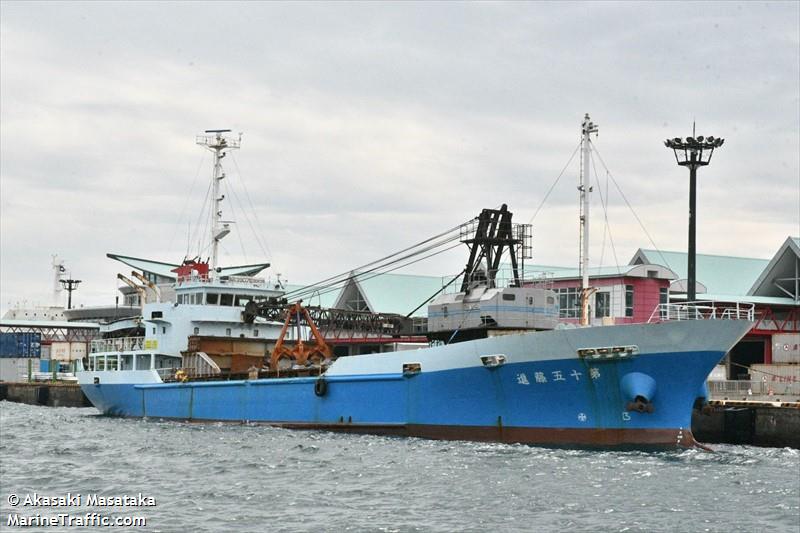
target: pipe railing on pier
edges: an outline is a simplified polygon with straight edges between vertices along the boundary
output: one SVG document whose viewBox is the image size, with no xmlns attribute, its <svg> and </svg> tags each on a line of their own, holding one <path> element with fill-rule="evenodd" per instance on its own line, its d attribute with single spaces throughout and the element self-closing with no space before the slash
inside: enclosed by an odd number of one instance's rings
<svg viewBox="0 0 800 533">
<path fill-rule="evenodd" d="M 707 382 L 710 400 L 741 400 L 746 401 L 750 400 L 777 399 L 796 401 L 800 398 L 800 381 L 793 381 L 788 379 L 784 381 L 744 380 L 711 380 Z"/>
</svg>

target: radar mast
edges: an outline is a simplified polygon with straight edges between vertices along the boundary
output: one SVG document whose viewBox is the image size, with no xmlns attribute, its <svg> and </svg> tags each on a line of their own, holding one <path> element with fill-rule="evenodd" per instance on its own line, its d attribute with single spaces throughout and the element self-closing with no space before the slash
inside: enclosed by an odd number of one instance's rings
<svg viewBox="0 0 800 533">
<path fill-rule="evenodd" d="M 209 149 L 214 155 L 214 162 L 212 180 L 211 239 L 210 275 L 213 276 L 218 266 L 218 250 L 220 240 L 230 233 L 230 221 L 223 220 L 221 203 L 225 197 L 220 191 L 220 185 L 225 176 L 221 162 L 229 150 L 239 149 L 241 142 L 241 132 L 236 139 L 224 134 L 231 133 L 231 129 L 220 129 L 216 130 L 205 130 L 204 135 L 197 136 L 196 143 Z"/>
</svg>

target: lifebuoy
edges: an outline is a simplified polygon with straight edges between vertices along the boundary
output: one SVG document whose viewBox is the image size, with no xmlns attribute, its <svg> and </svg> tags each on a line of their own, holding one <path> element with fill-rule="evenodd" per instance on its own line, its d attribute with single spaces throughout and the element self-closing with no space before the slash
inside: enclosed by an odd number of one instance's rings
<svg viewBox="0 0 800 533">
<path fill-rule="evenodd" d="M 327 392 L 327 383 L 324 378 L 320 378 L 316 380 L 314 387 L 314 392 L 316 396 L 320 397 L 324 396 Z"/>
</svg>

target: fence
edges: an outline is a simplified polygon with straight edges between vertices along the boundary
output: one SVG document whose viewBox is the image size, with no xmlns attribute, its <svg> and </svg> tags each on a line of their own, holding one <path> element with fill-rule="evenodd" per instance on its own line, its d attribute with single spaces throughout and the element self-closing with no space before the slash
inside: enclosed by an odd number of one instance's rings
<svg viewBox="0 0 800 533">
<path fill-rule="evenodd" d="M 749 380 L 718 380 L 716 381 L 708 381 L 709 399 L 753 399 L 753 396 L 775 398 L 783 398 L 791 396 L 800 396 L 800 382 L 796 381 L 763 381 L 757 380 L 753 381 Z"/>
</svg>

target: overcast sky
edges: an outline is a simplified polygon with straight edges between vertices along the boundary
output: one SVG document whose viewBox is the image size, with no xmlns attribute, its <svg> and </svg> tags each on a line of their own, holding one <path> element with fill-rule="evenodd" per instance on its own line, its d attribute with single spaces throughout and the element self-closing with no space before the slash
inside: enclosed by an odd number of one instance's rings
<svg viewBox="0 0 800 533">
<path fill-rule="evenodd" d="M 210 155 L 195 143 L 195 135 L 212 127 L 244 132 L 241 150 L 225 161 L 231 193 L 226 201 L 226 218 L 236 218 L 238 233 L 223 240 L 222 264 L 267 261 L 291 283 L 314 282 L 403 248 L 475 216 L 482 208 L 508 204 L 518 222 L 528 222 L 577 145 L 582 117 L 587 111 L 601 128 L 595 146 L 660 249 L 684 250 L 687 242 L 688 174 L 662 144 L 665 138 L 688 135 L 696 118 L 698 134 L 725 137 L 726 143 L 699 174 L 698 245 L 699 252 L 770 258 L 788 235 L 800 236 L 800 2 L 626 3 L 194 3 L 2 2 L 0 13 L 0 302 L 4 310 L 15 301 L 49 303 L 51 254 L 60 254 L 74 277 L 84 280 L 74 298 L 80 304 L 114 303 L 118 273 L 129 269 L 104 257 L 107 252 L 178 262 L 186 255 L 190 223 L 196 222 L 210 176 Z M 577 157 L 535 220 L 533 246 L 537 264 L 577 265 Z M 612 184 L 608 214 L 618 261 L 626 264 L 638 247 L 653 247 Z M 444 276 L 462 270 L 467 250 L 458 250 L 414 266 L 410 272 Z M 602 251 L 603 211 L 593 196 L 591 260 L 614 264 L 608 239 Z M 607 174 L 600 168 L 601 189 Z"/>
</svg>

